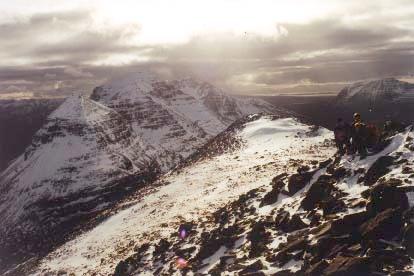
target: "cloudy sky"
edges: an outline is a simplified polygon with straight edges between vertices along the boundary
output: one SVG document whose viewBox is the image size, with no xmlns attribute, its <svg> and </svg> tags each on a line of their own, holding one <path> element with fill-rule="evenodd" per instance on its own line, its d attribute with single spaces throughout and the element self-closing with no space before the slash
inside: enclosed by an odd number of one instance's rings
<svg viewBox="0 0 414 276">
<path fill-rule="evenodd" d="M 414 0 L 237 0 L 66 0 L 15 0 L 0 2 L 0 98 L 13 97 L 35 97 L 48 96 L 59 97 L 75 92 L 89 93 L 92 88 L 113 78 L 139 71 L 152 71 L 167 79 L 191 76 L 219 85 L 231 93 L 244 94 L 280 94 L 335 93 L 347 83 L 358 80 L 393 76 L 412 80 L 414 72 Z"/>
</svg>

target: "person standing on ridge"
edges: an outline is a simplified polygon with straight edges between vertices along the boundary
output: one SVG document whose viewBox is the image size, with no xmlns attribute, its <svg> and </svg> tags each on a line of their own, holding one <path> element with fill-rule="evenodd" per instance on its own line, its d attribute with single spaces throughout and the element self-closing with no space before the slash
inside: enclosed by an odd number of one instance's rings
<svg viewBox="0 0 414 276">
<path fill-rule="evenodd" d="M 354 116 L 353 126 L 352 145 L 353 149 L 359 153 L 361 157 L 361 159 L 363 159 L 367 156 L 366 139 L 366 127 L 365 123 L 361 120 L 361 116 L 359 113 L 355 113 Z"/>
<path fill-rule="evenodd" d="M 334 133 L 336 145 L 338 149 L 339 154 L 342 155 L 346 153 L 347 149 L 349 149 L 350 145 L 350 141 L 351 133 L 350 127 L 348 123 L 344 122 L 342 118 L 338 118 L 337 123 L 334 129 Z"/>
</svg>

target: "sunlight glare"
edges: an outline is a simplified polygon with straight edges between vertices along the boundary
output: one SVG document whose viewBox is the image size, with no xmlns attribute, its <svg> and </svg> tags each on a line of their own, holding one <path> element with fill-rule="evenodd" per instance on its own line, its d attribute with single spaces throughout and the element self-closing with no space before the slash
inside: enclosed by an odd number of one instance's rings
<svg viewBox="0 0 414 276">
<path fill-rule="evenodd" d="M 137 37 L 137 42 L 150 44 L 167 43 L 185 43 L 194 36 L 216 33 L 232 33 L 236 35 L 251 34 L 269 37 L 275 37 L 279 35 L 277 25 L 285 23 L 295 23 L 304 24 L 329 12 L 333 8 L 326 3 L 322 5 L 320 1 L 312 0 L 293 0 L 289 1 L 267 0 L 258 1 L 248 0 L 212 0 L 208 1 L 190 0 L 179 0 L 175 1 L 163 0 L 144 1 L 140 0 L 126 0 L 120 1 L 104 0 L 99 2 L 98 12 L 95 13 L 95 18 L 101 22 L 108 22 L 117 25 L 135 24 L 140 27 Z"/>
</svg>

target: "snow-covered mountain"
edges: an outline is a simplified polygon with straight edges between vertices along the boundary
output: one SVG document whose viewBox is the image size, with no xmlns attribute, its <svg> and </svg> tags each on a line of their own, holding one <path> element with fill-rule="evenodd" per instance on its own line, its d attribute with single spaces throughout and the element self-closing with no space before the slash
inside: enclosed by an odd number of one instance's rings
<svg viewBox="0 0 414 276">
<path fill-rule="evenodd" d="M 368 121 L 382 123 L 388 120 L 393 120 L 410 124 L 414 122 L 414 84 L 391 78 L 377 80 L 358 82 L 350 85 L 341 90 L 336 99 L 334 107 L 338 116 L 342 116 L 352 118 L 352 113 L 357 112 L 361 113 L 364 119 Z"/>
<path fill-rule="evenodd" d="M 247 115 L 260 112 L 267 112 L 281 114 L 287 114 L 264 101 L 252 98 L 232 97 L 225 94 L 219 89 L 207 83 L 189 79 L 170 81 L 160 81 L 150 73 L 143 73 L 130 78 L 115 81 L 101 87 L 96 88 L 91 96 L 91 99 L 113 109 L 127 119 L 133 130 L 145 142 L 147 154 L 155 156 L 160 165 L 164 170 L 170 168 L 191 154 L 194 149 L 204 144 L 208 139 L 213 137 L 222 131 L 234 121 Z"/>
<path fill-rule="evenodd" d="M 414 133 L 411 127 L 402 132 L 390 134 L 381 151 L 362 160 L 357 156 L 336 157 L 331 133 L 325 129 L 306 125 L 292 118 L 281 118 L 269 116 L 250 116 L 238 122 L 204 146 L 184 166 L 160 178 L 157 186 L 146 189 L 128 202 L 129 207 L 110 217 L 92 230 L 77 237 L 58 248 L 40 261 L 39 265 L 30 273 L 35 275 L 171 275 L 412 275 L 414 260 Z"/>
<path fill-rule="evenodd" d="M 148 74 L 139 74 L 133 77 L 109 83 L 101 87 L 96 88 L 91 97 L 73 96 L 69 98 L 49 116 L 46 124 L 36 133 L 31 144 L 0 176 L 0 268 L 30 255 L 43 254 L 84 224 L 92 225 L 106 215 L 121 199 L 139 189 L 173 167 L 193 153 L 199 147 L 227 127 L 235 120 L 251 113 L 264 112 L 275 112 L 281 115 L 286 113 L 277 110 L 265 102 L 252 99 L 231 97 L 209 84 L 187 79 L 178 81 L 160 81 Z"/>
<path fill-rule="evenodd" d="M 387 78 L 378 80 L 357 82 L 346 87 L 340 91 L 337 98 L 337 102 L 345 105 L 360 104 L 364 104 L 371 108 L 374 108 L 379 105 L 394 103 L 405 103 L 409 102 L 414 103 L 414 84 L 398 80 L 394 78 Z"/>
</svg>

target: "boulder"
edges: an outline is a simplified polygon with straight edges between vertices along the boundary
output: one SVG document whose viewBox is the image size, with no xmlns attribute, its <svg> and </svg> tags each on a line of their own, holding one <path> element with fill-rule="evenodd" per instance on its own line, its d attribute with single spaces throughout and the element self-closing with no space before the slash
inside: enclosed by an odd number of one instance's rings
<svg viewBox="0 0 414 276">
<path fill-rule="evenodd" d="M 158 245 L 155 246 L 155 249 L 153 255 L 156 256 L 164 254 L 169 248 L 171 244 L 170 243 L 170 242 L 165 239 L 161 239 L 158 244 Z"/>
<path fill-rule="evenodd" d="M 412 174 L 414 171 L 411 167 L 403 167 L 402 172 L 402 174 Z"/>
<path fill-rule="evenodd" d="M 391 208 L 400 208 L 401 210 L 405 210 L 409 208 L 409 204 L 407 195 L 404 191 L 398 188 L 398 186 L 402 181 L 393 181 L 391 180 L 386 182 L 380 183 L 376 185 L 371 189 L 370 194 L 369 201 L 367 205 L 367 210 L 372 216 L 385 210 Z"/>
<path fill-rule="evenodd" d="M 290 218 L 290 216 L 289 212 L 285 211 L 281 211 L 277 216 L 275 220 L 275 224 L 277 228 L 283 231 L 288 233 L 302 229 L 307 227 L 309 226 L 305 223 L 303 221 L 300 217 L 300 216 L 296 214 L 294 215 Z"/>
<path fill-rule="evenodd" d="M 286 230 L 288 231 L 286 232 L 291 232 L 295 231 L 308 227 L 308 225 L 301 219 L 299 215 L 296 214 L 292 216 L 292 217 L 289 221 Z"/>
<path fill-rule="evenodd" d="M 309 172 L 305 172 L 291 175 L 288 181 L 288 191 L 291 196 L 298 192 L 300 190 L 304 188 L 310 181 L 315 173 L 315 171 L 311 171 Z"/>
<path fill-rule="evenodd" d="M 263 263 L 259 260 L 247 266 L 239 272 L 239 275 L 257 275 L 255 274 L 250 274 L 253 273 L 257 273 L 264 268 L 264 267 Z M 259 272 L 262 273 L 264 272 Z"/>
<path fill-rule="evenodd" d="M 328 198 L 321 201 L 321 204 L 320 204 L 323 211 L 323 215 L 326 216 L 330 215 L 346 210 L 346 205 L 343 201 L 343 200 L 336 198 L 333 196 L 328 196 Z"/>
<path fill-rule="evenodd" d="M 275 223 L 276 227 L 280 229 L 285 232 L 287 232 L 287 226 L 290 220 L 290 213 L 286 211 L 282 210 L 280 210 L 280 211 L 277 215 L 275 219 Z"/>
<path fill-rule="evenodd" d="M 321 169 L 326 168 L 329 164 L 333 162 L 333 161 L 332 159 L 328 159 L 319 163 L 319 168 Z"/>
<path fill-rule="evenodd" d="M 297 254 L 291 254 L 297 250 L 299 254 L 303 254 L 307 247 L 308 242 L 306 238 L 304 237 L 300 237 L 287 242 L 287 243 L 280 245 L 279 248 L 282 248 L 274 255 L 270 255 L 265 259 L 269 262 L 275 262 L 278 266 L 282 266 L 284 265 L 291 260 L 299 258 Z"/>
<path fill-rule="evenodd" d="M 400 248 L 395 247 L 393 248 L 376 248 L 368 251 L 367 253 L 372 259 L 374 264 L 373 266 L 380 270 L 384 270 L 385 269 L 389 271 L 398 270 L 403 270 L 408 266 L 412 265 L 411 258 L 405 254 L 404 250 Z"/>
<path fill-rule="evenodd" d="M 280 191 L 284 188 L 285 184 L 282 180 L 278 180 L 277 182 L 273 183 L 272 188 L 272 190 L 265 194 L 265 195 L 261 201 L 260 205 L 258 206 L 260 207 L 273 204 L 277 202 Z"/>
<path fill-rule="evenodd" d="M 114 276 L 118 276 L 129 275 L 130 271 L 132 267 L 130 265 L 127 261 L 120 261 L 115 268 Z"/>
<path fill-rule="evenodd" d="M 300 175 L 301 174 L 309 171 L 310 169 L 311 168 L 307 165 L 303 165 L 301 166 L 297 169 L 297 171 Z"/>
<path fill-rule="evenodd" d="M 345 176 L 349 176 L 351 173 L 350 171 L 343 167 L 338 167 L 340 168 L 337 168 L 333 171 L 332 176 L 336 179 L 338 180 L 345 177 Z"/>
<path fill-rule="evenodd" d="M 369 275 L 370 269 L 371 259 L 366 257 L 346 257 L 338 256 L 330 263 L 328 267 L 324 270 L 323 275 L 330 276 L 350 276 L 348 275 L 357 276 L 364 276 Z"/>
<path fill-rule="evenodd" d="M 271 234 L 267 233 L 265 227 L 266 223 L 261 221 L 260 221 L 253 223 L 252 229 L 250 233 L 248 233 L 247 238 L 251 243 L 251 249 L 250 247 L 249 257 L 257 257 L 261 255 L 266 249 L 266 244 L 270 235 Z"/>
<path fill-rule="evenodd" d="M 311 266 L 305 271 L 305 275 L 314 276 L 320 276 L 324 270 L 328 267 L 329 264 L 324 260 L 323 260 L 316 263 Z"/>
<path fill-rule="evenodd" d="M 309 246 L 309 251 L 315 259 L 313 260 L 318 260 L 318 261 L 334 257 L 340 252 L 344 251 L 349 245 L 352 241 L 352 236 L 348 235 L 339 236 L 335 237 L 327 235 L 319 238 L 317 242 Z"/>
<path fill-rule="evenodd" d="M 319 203 L 329 196 L 331 192 L 333 189 L 333 185 L 335 181 L 332 177 L 332 176 L 327 175 L 323 175 L 318 178 L 318 179 L 310 188 L 307 192 L 304 199 L 303 199 L 301 203 L 301 207 L 305 210 L 310 211 L 314 209 L 318 203 Z"/>
<path fill-rule="evenodd" d="M 371 241 L 382 239 L 391 239 L 398 235 L 403 225 L 402 212 L 400 209 L 394 209 L 390 208 L 380 213 L 374 217 L 370 219 L 364 223 L 359 227 L 359 232 L 361 236 L 363 243 L 367 244 Z"/>
<path fill-rule="evenodd" d="M 377 180 L 381 177 L 391 171 L 388 167 L 392 165 L 395 159 L 394 157 L 390 156 L 383 156 L 379 158 L 378 158 L 370 168 L 367 172 L 364 179 L 365 185 L 370 186 L 376 183 Z"/>
<path fill-rule="evenodd" d="M 339 219 L 332 221 L 331 226 L 331 233 L 338 235 L 350 234 L 351 235 L 357 240 L 358 227 L 369 219 L 369 217 L 368 213 L 364 211 L 365 212 L 360 212 L 347 215 Z"/>
</svg>

